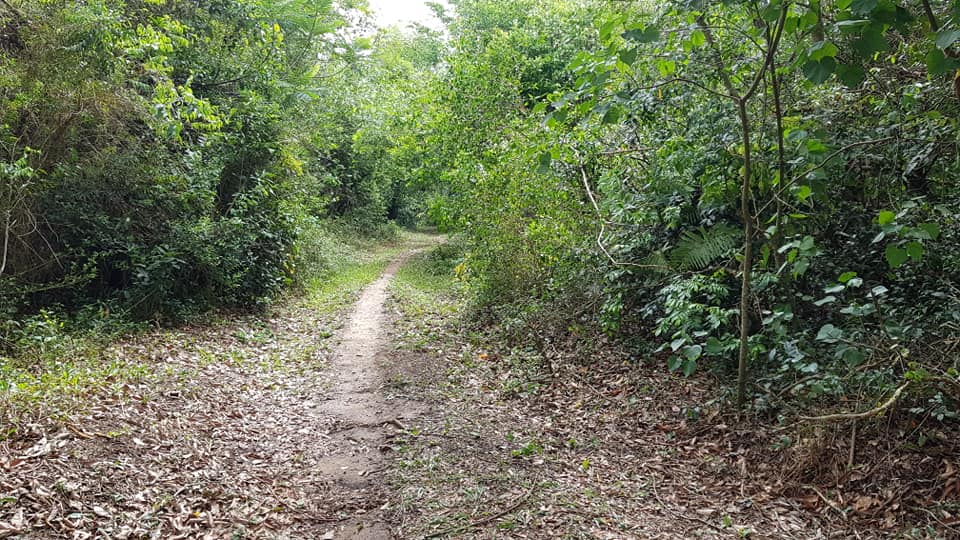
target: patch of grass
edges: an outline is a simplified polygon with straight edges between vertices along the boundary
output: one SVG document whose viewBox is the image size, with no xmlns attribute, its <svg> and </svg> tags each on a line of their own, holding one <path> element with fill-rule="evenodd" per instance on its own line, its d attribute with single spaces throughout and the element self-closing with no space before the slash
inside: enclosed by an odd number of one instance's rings
<svg viewBox="0 0 960 540">
<path fill-rule="evenodd" d="M 309 278 L 303 285 L 309 305 L 323 314 L 332 313 L 352 302 L 362 289 L 378 278 L 393 259 L 406 250 L 436 244 L 436 236 L 410 231 L 402 231 L 397 240 L 383 243 L 360 237 L 345 237 L 334 255 L 329 260 L 326 269 Z"/>
<path fill-rule="evenodd" d="M 445 244 L 437 247 L 430 251 L 417 255 L 400 268 L 392 285 L 393 296 L 399 303 L 404 313 L 415 320 L 428 323 L 430 315 L 443 317 L 454 313 L 459 310 L 465 285 L 456 278 L 455 269 L 459 259 L 459 252 Z"/>
<path fill-rule="evenodd" d="M 351 302 L 361 290 L 380 276 L 395 253 L 390 253 L 386 256 L 380 257 L 372 261 L 355 262 L 351 264 L 346 264 L 337 271 L 326 276 L 313 279 L 308 286 L 308 301 L 310 306 L 316 309 L 322 314 L 333 313 Z"/>
<path fill-rule="evenodd" d="M 102 361 L 99 357 L 80 354 L 71 359 L 45 358 L 28 366 L 8 358 L 0 357 L 0 425 L 11 426 L 9 430 L 0 431 L 0 441 L 16 436 L 16 426 L 41 415 L 59 418 L 66 417 L 91 395 L 100 392 L 119 394 L 125 384 L 142 381 L 156 376 L 149 365 L 115 358 L 109 361 Z"/>
</svg>

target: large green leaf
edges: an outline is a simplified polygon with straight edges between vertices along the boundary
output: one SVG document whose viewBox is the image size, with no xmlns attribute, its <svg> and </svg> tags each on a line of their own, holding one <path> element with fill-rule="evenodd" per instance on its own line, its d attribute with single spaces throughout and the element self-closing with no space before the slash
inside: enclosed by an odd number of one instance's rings
<svg viewBox="0 0 960 540">
<path fill-rule="evenodd" d="M 904 264 L 908 260 L 909 256 L 907 250 L 901 248 L 894 244 L 889 244 L 885 250 L 885 256 L 890 268 L 896 268 Z"/>
<path fill-rule="evenodd" d="M 836 61 L 831 57 L 826 57 L 821 60 L 811 60 L 804 64 L 802 69 L 804 74 L 807 79 L 816 84 L 820 84 L 828 80 L 835 70 L 837 66 Z"/>
<path fill-rule="evenodd" d="M 625 31 L 622 35 L 622 37 L 628 40 L 640 43 L 651 43 L 660 39 L 660 33 L 658 28 L 654 26 L 649 26 L 641 28 L 635 28 Z"/>
</svg>

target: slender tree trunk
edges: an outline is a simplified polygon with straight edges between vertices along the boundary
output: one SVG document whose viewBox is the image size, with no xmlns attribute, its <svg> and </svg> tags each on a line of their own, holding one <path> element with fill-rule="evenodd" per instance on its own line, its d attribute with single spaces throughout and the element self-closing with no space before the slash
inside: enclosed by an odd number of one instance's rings
<svg viewBox="0 0 960 540">
<path fill-rule="evenodd" d="M 783 122 L 783 113 L 780 80 L 776 72 L 776 65 L 772 62 L 770 66 L 771 80 L 771 85 L 774 101 L 778 158 L 778 168 L 779 182 L 772 192 L 776 198 L 775 232 L 771 242 L 775 261 L 778 268 L 783 262 L 783 256 L 778 252 L 783 236 L 783 202 L 782 198 L 783 192 L 782 186 L 787 182 L 787 174 Z"/>
<path fill-rule="evenodd" d="M 741 268 L 741 294 L 739 310 L 740 318 L 737 387 L 737 404 L 740 409 L 745 404 L 749 351 L 750 317 L 749 319 L 752 278 L 754 223 L 752 211 L 752 170 L 751 125 L 747 107 L 749 101 L 764 80 L 768 67 L 772 67 L 775 77 L 775 57 L 783 32 L 790 2 L 784 2 L 776 26 L 772 28 L 767 27 L 768 45 L 763 64 L 758 71 L 752 83 L 741 93 L 737 89 L 722 58 L 720 50 L 703 14 L 698 17 L 697 22 L 714 54 L 719 76 L 731 99 L 736 103 L 741 131 L 743 150 L 743 166 L 741 192 L 741 212 L 744 234 L 743 257 Z"/>
<path fill-rule="evenodd" d="M 741 212 L 744 234 L 743 256 L 741 270 L 740 327 L 738 362 L 737 393 L 737 404 L 740 409 L 745 403 L 747 368 L 748 370 L 750 321 L 749 316 L 751 289 L 751 274 L 753 258 L 752 248 L 754 231 L 751 207 L 752 203 L 752 192 L 751 183 L 752 173 L 751 128 L 746 99 L 741 97 L 737 102 L 739 120 L 742 134 L 743 154 L 743 165 L 741 195 Z"/>
</svg>

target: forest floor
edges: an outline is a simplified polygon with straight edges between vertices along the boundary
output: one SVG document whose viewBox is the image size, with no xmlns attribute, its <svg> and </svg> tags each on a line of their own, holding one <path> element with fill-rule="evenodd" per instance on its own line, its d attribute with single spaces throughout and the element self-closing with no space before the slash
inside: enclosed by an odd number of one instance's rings
<svg viewBox="0 0 960 540">
<path fill-rule="evenodd" d="M 531 319 L 500 320 L 493 334 L 466 322 L 460 288 L 452 279 L 431 270 L 430 260 L 414 260 L 400 271 L 392 298 L 402 316 L 397 323 L 396 349 L 388 363 L 388 392 L 423 403 L 426 412 L 393 443 L 397 450 L 396 465 L 390 474 L 393 492 L 393 522 L 399 538 L 529 538 L 610 539 L 763 538 L 770 539 L 871 538 L 960 539 L 960 437 L 925 429 L 936 440 L 921 448 L 914 444 L 921 429 L 898 434 L 896 424 L 880 420 L 860 426 L 794 426 L 779 430 L 766 418 L 742 418 L 720 404 L 717 380 L 706 374 L 685 378 L 666 372 L 663 359 L 637 360 L 600 336 L 573 325 L 551 335 Z"/>
<path fill-rule="evenodd" d="M 709 404 L 716 391 L 709 379 L 681 379 L 617 355 L 615 345 L 581 337 L 573 327 L 565 342 L 549 342 L 556 356 L 506 344 L 464 325 L 464 292 L 442 260 L 424 251 L 438 240 L 420 234 L 400 245 L 384 247 L 300 297 L 290 298 L 266 315 L 224 316 L 215 321 L 170 330 L 160 329 L 123 338 L 81 362 L 54 369 L 41 382 L 50 393 L 6 395 L 0 403 L 0 538 L 208 539 L 473 538 L 960 538 L 956 499 L 960 486 L 956 455 L 906 455 L 871 446 L 869 436 L 850 453 L 845 430 L 833 437 L 813 436 L 786 452 L 769 446 L 779 436 L 758 424 L 737 426 Z M 838 466 L 846 473 L 824 482 Z"/>
</svg>

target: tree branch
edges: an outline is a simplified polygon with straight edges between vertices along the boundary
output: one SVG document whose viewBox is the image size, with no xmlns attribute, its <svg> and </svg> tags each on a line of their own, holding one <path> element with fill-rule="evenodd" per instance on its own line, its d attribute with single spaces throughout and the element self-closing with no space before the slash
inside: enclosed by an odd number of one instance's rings
<svg viewBox="0 0 960 540">
<path fill-rule="evenodd" d="M 752 84 L 744 94 L 742 99 L 749 99 L 756 91 L 764 78 L 766 70 L 772 65 L 780 42 L 785 25 L 785 22 L 790 3 L 784 1 L 775 31 L 773 40 L 769 45 L 763 65 L 757 74 Z"/>
<path fill-rule="evenodd" d="M 927 18 L 932 31 L 935 32 L 939 31 L 940 26 L 936 17 L 928 0 L 922 0 L 922 4 L 925 14 Z"/>
<path fill-rule="evenodd" d="M 800 420 L 810 422 L 826 422 L 863 419 L 878 415 L 893 406 L 900 398 L 905 390 L 912 384 L 908 382 L 900 386 L 888 400 L 876 407 L 872 409 L 858 413 L 841 413 L 815 417 L 799 416 Z"/>
<path fill-rule="evenodd" d="M 0 261 L 0 276 L 2 276 L 5 270 L 7 264 L 9 243 L 10 231 L 12 226 L 11 219 L 11 212 L 9 209 L 5 212 L 4 237 L 2 255 L 2 261 Z"/>
<path fill-rule="evenodd" d="M 787 189 L 791 187 L 803 177 L 825 166 L 832 160 L 841 154 L 847 151 L 858 147 L 884 143 L 897 140 L 896 136 L 884 137 L 884 138 L 861 141 L 844 146 L 828 155 L 824 160 L 819 163 L 808 168 L 801 173 L 791 178 L 789 182 L 783 183 L 777 193 L 777 197 L 781 196 Z M 773 201 L 772 199 L 762 206 L 757 214 L 760 215 Z"/>
<path fill-rule="evenodd" d="M 583 184 L 589 199 L 597 215 L 600 225 L 600 230 L 596 240 L 596 244 L 611 263 L 617 266 L 627 266 L 637 268 L 671 270 L 671 268 L 660 265 L 646 265 L 621 261 L 617 261 L 609 252 L 603 243 L 603 237 L 605 233 L 605 223 L 598 203 L 590 187 L 588 176 L 582 162 L 579 166 Z"/>
</svg>

